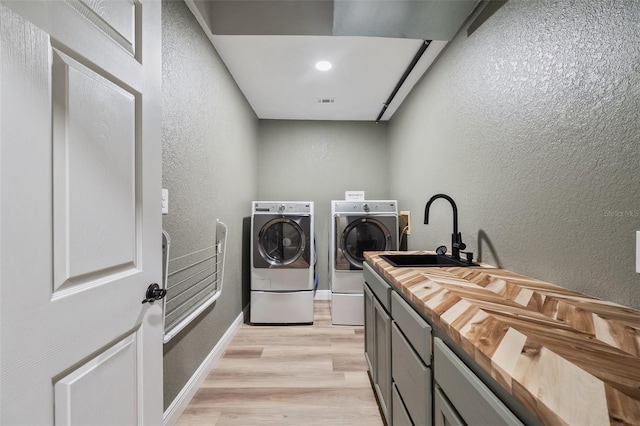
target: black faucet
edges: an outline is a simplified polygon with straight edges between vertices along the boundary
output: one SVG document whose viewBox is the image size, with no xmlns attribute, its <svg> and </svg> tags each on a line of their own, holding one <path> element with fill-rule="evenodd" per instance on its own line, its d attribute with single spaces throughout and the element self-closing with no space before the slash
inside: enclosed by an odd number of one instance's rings
<svg viewBox="0 0 640 426">
<path fill-rule="evenodd" d="M 453 209 L 453 223 L 452 246 L 452 255 L 456 260 L 460 260 L 460 250 L 466 249 L 466 245 L 462 241 L 462 237 L 460 232 L 458 232 L 458 215 L 456 203 L 454 201 L 451 197 L 445 194 L 436 194 L 430 198 L 425 207 L 424 224 L 428 224 L 429 212 L 430 207 L 433 202 L 437 199 L 442 198 L 446 199 L 451 205 Z"/>
</svg>

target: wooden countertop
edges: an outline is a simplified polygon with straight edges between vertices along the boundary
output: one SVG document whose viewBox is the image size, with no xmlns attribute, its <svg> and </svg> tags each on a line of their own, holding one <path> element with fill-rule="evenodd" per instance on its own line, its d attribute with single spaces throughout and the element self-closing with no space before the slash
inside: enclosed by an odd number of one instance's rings
<svg viewBox="0 0 640 426">
<path fill-rule="evenodd" d="M 640 424 L 640 311 L 578 293 L 555 285 L 497 268 L 426 267 L 420 268 L 394 267 L 378 256 L 382 254 L 407 254 L 430 253 L 414 251 L 410 252 L 365 252 L 366 259 L 393 287 L 445 332 L 502 386 L 545 424 L 596 425 Z"/>
</svg>

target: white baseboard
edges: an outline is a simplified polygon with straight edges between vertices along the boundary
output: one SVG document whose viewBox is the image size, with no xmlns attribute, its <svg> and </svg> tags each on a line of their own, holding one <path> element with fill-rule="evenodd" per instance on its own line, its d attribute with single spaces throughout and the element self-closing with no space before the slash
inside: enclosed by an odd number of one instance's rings
<svg viewBox="0 0 640 426">
<path fill-rule="evenodd" d="M 244 323 L 244 313 L 241 312 L 215 346 L 210 353 L 204 360 L 189 380 L 164 413 L 163 418 L 163 426 L 172 426 L 176 424 L 179 418 L 186 408 L 208 375 L 215 367 L 221 358 L 236 334 L 239 328 Z"/>
<path fill-rule="evenodd" d="M 314 299 L 317 300 L 331 300 L 331 291 L 329 290 L 316 290 Z"/>
</svg>

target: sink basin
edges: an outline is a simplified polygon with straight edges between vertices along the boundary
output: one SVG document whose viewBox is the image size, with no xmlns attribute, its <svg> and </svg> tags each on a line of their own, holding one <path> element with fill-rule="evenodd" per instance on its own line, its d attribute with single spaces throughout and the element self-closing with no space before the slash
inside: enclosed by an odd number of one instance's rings
<svg viewBox="0 0 640 426">
<path fill-rule="evenodd" d="M 395 267 L 439 267 L 454 266 L 459 267 L 480 266 L 478 263 L 470 263 L 465 260 L 457 260 L 449 256 L 432 254 L 394 254 L 392 255 L 381 255 L 380 257 Z"/>
</svg>

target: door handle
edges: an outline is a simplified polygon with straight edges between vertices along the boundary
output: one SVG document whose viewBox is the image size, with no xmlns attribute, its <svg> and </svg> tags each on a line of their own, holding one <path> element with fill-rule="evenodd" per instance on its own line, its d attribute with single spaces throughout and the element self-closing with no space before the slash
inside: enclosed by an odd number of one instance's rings
<svg viewBox="0 0 640 426">
<path fill-rule="evenodd" d="M 159 300 L 165 297 L 167 290 L 165 289 L 161 289 L 157 283 L 153 283 L 147 288 L 146 293 L 146 298 L 142 302 L 142 304 L 147 303 L 147 302 L 152 303 L 157 300 Z"/>
</svg>

